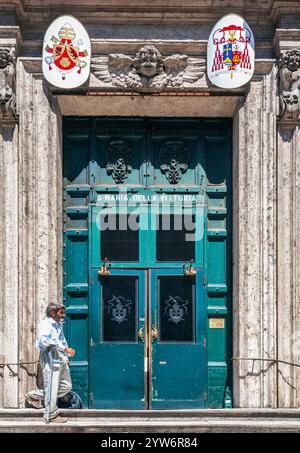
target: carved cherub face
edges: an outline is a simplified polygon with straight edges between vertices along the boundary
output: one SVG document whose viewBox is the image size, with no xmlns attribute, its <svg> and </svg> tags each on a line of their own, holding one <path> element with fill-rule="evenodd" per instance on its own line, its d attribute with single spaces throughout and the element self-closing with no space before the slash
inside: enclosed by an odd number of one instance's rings
<svg viewBox="0 0 300 453">
<path fill-rule="evenodd" d="M 142 74 L 145 77 L 149 78 L 153 77 L 159 73 L 163 67 L 163 60 L 161 55 L 159 51 L 152 45 L 148 45 L 140 49 L 135 58 L 133 64 L 138 73 Z"/>
<path fill-rule="evenodd" d="M 293 72 L 297 70 L 300 66 L 300 53 L 296 50 L 292 50 L 283 55 L 280 60 L 280 67 L 283 68 L 287 68 L 289 71 Z"/>
<path fill-rule="evenodd" d="M 300 61 L 299 60 L 299 56 L 292 54 L 290 57 L 288 61 L 287 68 L 292 72 L 297 70 L 299 66 Z"/>
<path fill-rule="evenodd" d="M 4 69 L 8 64 L 9 60 L 9 51 L 6 49 L 2 49 L 4 50 L 0 50 L 0 69 Z"/>
</svg>

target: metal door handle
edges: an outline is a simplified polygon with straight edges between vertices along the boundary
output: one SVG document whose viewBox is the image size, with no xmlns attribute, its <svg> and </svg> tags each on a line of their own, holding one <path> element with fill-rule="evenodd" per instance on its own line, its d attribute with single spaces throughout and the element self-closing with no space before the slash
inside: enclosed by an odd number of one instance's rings
<svg viewBox="0 0 300 453">
<path fill-rule="evenodd" d="M 156 327 L 154 326 L 152 326 L 151 332 L 152 340 L 155 341 L 157 339 L 158 335 L 158 331 Z"/>
<path fill-rule="evenodd" d="M 141 342 L 144 342 L 144 327 L 141 327 L 138 332 L 138 337 Z"/>
</svg>

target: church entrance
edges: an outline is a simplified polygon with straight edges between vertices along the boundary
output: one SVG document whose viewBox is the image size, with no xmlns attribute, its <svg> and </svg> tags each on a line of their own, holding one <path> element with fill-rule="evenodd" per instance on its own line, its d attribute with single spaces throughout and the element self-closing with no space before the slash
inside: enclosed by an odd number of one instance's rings
<svg viewBox="0 0 300 453">
<path fill-rule="evenodd" d="M 65 122 L 64 156 L 65 160 L 65 295 L 68 319 L 67 331 L 70 342 L 79 352 L 71 366 L 74 386 L 90 408 L 121 409 L 149 409 L 222 407 L 226 388 L 230 388 L 230 307 L 231 263 L 230 259 L 231 217 L 231 192 L 230 129 L 228 121 L 123 118 L 117 119 L 77 119 L 67 118 Z"/>
</svg>

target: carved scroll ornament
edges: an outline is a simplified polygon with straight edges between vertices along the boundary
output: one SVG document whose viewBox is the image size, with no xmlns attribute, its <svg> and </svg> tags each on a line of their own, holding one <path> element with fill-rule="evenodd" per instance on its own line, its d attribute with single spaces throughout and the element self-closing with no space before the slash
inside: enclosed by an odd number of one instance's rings
<svg viewBox="0 0 300 453">
<path fill-rule="evenodd" d="M 300 106 L 299 90 L 300 82 L 300 50 L 296 49 L 288 51 L 281 54 L 279 61 L 280 90 L 280 118 L 285 121 L 295 121 L 299 120 Z"/>
<path fill-rule="evenodd" d="M 188 168 L 189 157 L 189 153 L 183 142 L 179 141 L 169 141 L 165 143 L 165 147 L 161 149 L 160 156 L 160 168 L 162 173 L 165 174 L 170 184 L 176 184 L 181 180 L 182 174 L 186 172 Z"/>
<path fill-rule="evenodd" d="M 106 166 L 107 174 L 111 175 L 117 184 L 123 184 L 128 177 L 132 170 L 132 151 L 130 147 L 122 140 L 112 140 L 107 150 L 107 162 Z"/>
<path fill-rule="evenodd" d="M 16 114 L 16 107 L 15 84 L 15 67 L 16 63 L 15 56 L 15 48 L 0 48 L 0 121 L 10 121 L 15 120 Z"/>
</svg>

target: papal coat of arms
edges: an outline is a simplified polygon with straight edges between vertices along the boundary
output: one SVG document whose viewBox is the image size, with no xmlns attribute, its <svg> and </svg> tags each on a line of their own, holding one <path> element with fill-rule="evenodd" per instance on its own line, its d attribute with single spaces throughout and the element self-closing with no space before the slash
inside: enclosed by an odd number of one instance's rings
<svg viewBox="0 0 300 453">
<path fill-rule="evenodd" d="M 43 71 L 46 78 L 51 84 L 62 88 L 73 88 L 82 85 L 87 79 L 89 75 L 90 57 L 90 42 L 87 34 L 83 26 L 74 18 L 70 16 L 62 16 L 52 23 L 45 35 L 43 53 Z"/>
<path fill-rule="evenodd" d="M 240 16 L 232 15 L 227 15 L 218 22 L 212 31 L 209 39 L 208 46 L 207 70 L 210 80 L 216 85 L 223 88 L 235 88 L 248 82 L 253 74 L 254 68 L 254 41 L 252 32 L 248 24 Z"/>
</svg>

